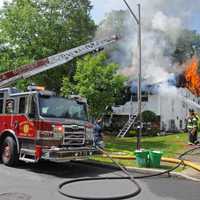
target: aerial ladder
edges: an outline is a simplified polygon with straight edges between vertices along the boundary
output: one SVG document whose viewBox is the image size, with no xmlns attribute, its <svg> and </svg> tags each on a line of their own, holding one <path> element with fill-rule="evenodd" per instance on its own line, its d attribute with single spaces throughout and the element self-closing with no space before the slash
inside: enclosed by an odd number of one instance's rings
<svg viewBox="0 0 200 200">
<path fill-rule="evenodd" d="M 56 67 L 69 62 L 75 58 L 78 57 L 82 56 L 88 53 L 100 51 L 104 49 L 104 47 L 118 40 L 118 38 L 115 34 L 114 36 L 100 40 L 93 41 L 88 43 L 57 54 L 41 59 L 37 61 L 32 64 L 23 65 L 23 66 L 10 71 L 5 72 L 0 74 L 0 88 L 7 86 L 20 79 L 25 79 L 45 71 Z"/>
</svg>

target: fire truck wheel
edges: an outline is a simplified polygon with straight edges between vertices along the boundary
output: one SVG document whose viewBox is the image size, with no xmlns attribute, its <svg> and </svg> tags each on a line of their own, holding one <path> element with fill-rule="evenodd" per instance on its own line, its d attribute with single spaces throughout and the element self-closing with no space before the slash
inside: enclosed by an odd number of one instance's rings
<svg viewBox="0 0 200 200">
<path fill-rule="evenodd" d="M 9 137 L 6 137 L 3 143 L 2 148 L 2 152 L 1 156 L 2 160 L 3 163 L 8 166 L 13 166 L 17 164 L 18 159 L 17 146 L 15 141 L 12 137 L 8 136 Z"/>
</svg>

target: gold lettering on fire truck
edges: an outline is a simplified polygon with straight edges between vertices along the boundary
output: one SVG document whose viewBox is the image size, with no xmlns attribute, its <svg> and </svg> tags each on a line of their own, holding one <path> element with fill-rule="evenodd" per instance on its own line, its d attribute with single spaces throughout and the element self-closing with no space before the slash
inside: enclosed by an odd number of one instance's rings
<svg viewBox="0 0 200 200">
<path fill-rule="evenodd" d="M 24 124 L 23 127 L 23 132 L 26 134 L 28 134 L 29 130 L 29 124 Z"/>
<path fill-rule="evenodd" d="M 21 122 L 19 126 L 20 128 L 20 129 L 19 133 L 20 131 L 19 135 L 21 136 L 28 137 L 33 137 L 34 135 L 34 133 L 33 124 L 29 122 L 25 121 L 26 122 Z"/>
</svg>

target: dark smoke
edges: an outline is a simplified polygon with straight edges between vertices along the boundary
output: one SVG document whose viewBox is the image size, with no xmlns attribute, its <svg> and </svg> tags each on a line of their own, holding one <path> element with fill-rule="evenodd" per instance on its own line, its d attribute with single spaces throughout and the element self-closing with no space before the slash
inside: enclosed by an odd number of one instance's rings
<svg viewBox="0 0 200 200">
<path fill-rule="evenodd" d="M 184 74 L 179 74 L 177 75 L 176 76 L 176 86 L 178 87 L 182 87 L 182 88 L 186 87 L 186 79 Z"/>
</svg>

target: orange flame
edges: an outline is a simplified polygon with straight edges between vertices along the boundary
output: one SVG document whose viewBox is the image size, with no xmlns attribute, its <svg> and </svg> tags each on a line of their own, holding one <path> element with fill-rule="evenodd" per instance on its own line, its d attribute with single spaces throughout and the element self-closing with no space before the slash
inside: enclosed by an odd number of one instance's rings
<svg viewBox="0 0 200 200">
<path fill-rule="evenodd" d="M 194 94 L 198 96 L 200 96 L 200 74 L 198 72 L 198 59 L 195 57 L 193 57 L 186 67 L 185 74 L 186 83 L 186 87 Z"/>
</svg>

